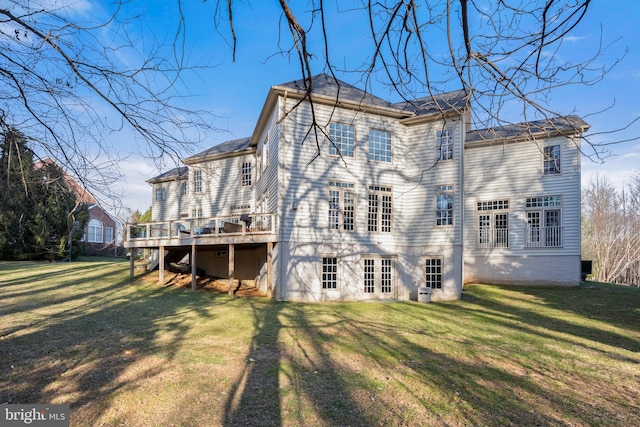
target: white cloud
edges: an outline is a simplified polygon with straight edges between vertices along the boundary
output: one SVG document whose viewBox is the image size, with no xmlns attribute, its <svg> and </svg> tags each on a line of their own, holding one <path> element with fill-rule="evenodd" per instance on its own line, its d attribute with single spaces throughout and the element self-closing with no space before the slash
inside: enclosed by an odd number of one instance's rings
<svg viewBox="0 0 640 427">
<path fill-rule="evenodd" d="M 574 43 L 580 41 L 584 40 L 588 37 L 580 36 L 576 36 L 571 35 L 563 37 L 563 41 Z"/>
</svg>

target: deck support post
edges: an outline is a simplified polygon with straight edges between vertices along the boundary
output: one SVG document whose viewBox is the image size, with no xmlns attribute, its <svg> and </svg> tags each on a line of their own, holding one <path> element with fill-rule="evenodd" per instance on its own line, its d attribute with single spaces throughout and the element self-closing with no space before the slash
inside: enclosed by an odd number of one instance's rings
<svg viewBox="0 0 640 427">
<path fill-rule="evenodd" d="M 228 292 L 229 296 L 233 296 L 234 290 L 234 283 L 235 261 L 235 244 L 229 244 L 228 256 L 229 260 L 228 269 L 229 273 L 229 277 Z"/>
<path fill-rule="evenodd" d="M 196 290 L 197 286 L 196 275 L 197 270 L 196 267 L 196 244 L 192 242 L 192 247 L 190 259 L 191 267 L 192 282 L 191 287 L 192 290 Z"/>
<path fill-rule="evenodd" d="M 273 242 L 267 242 L 267 257 L 266 261 L 267 277 L 267 285 L 266 287 L 268 296 L 272 296 L 274 292 L 273 285 L 273 280 L 272 276 L 273 264 L 272 258 L 273 248 Z"/>
<path fill-rule="evenodd" d="M 164 246 L 160 246 L 159 249 L 159 284 L 163 284 L 164 283 L 165 263 L 165 251 Z"/>
<path fill-rule="evenodd" d="M 135 259 L 134 255 L 135 251 L 135 248 L 131 248 L 130 251 L 130 257 L 129 274 L 131 281 L 134 277 L 134 263 Z"/>
</svg>

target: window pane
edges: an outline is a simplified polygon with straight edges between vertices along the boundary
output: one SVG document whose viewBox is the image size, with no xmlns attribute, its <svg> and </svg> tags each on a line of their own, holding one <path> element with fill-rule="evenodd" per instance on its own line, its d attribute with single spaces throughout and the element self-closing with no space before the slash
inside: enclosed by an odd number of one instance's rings
<svg viewBox="0 0 640 427">
<path fill-rule="evenodd" d="M 330 154 L 335 155 L 341 155 L 345 157 L 354 157 L 354 131 L 353 126 L 346 125 L 338 123 L 330 123 Z"/>
<path fill-rule="evenodd" d="M 381 293 L 391 293 L 392 289 L 392 259 L 381 259 Z"/>
<path fill-rule="evenodd" d="M 372 129 L 369 132 L 369 159 L 376 161 L 391 162 L 391 134 L 387 132 Z"/>
<path fill-rule="evenodd" d="M 453 148 L 451 130 L 443 130 L 437 132 L 436 145 L 436 158 L 439 160 L 449 160 L 453 158 Z"/>
<path fill-rule="evenodd" d="M 560 173 L 560 147 L 561 146 L 557 145 L 552 146 L 544 147 L 544 174 L 555 174 Z"/>
<path fill-rule="evenodd" d="M 337 258 L 333 257 L 322 257 L 322 266 L 323 270 L 322 275 L 322 289 L 337 289 Z"/>
<path fill-rule="evenodd" d="M 246 162 L 242 164 L 241 175 L 241 185 L 244 186 L 251 186 L 252 182 L 252 166 L 250 162 Z"/>
<path fill-rule="evenodd" d="M 378 229 L 378 195 L 370 193 L 368 197 L 368 231 L 376 232 Z"/>
<path fill-rule="evenodd" d="M 438 194 L 436 201 L 436 225 L 453 225 L 453 194 Z"/>
<path fill-rule="evenodd" d="M 344 201 L 343 224 L 344 230 L 350 231 L 354 231 L 354 225 L 355 203 L 355 194 L 350 192 L 344 192 Z"/>
<path fill-rule="evenodd" d="M 340 192 L 337 190 L 331 190 L 329 193 L 329 227 L 332 229 L 339 229 L 339 198 Z"/>
<path fill-rule="evenodd" d="M 425 266 L 426 286 L 431 288 L 438 289 L 442 288 L 442 259 L 438 258 L 427 258 Z"/>
<path fill-rule="evenodd" d="M 374 293 L 375 289 L 375 259 L 364 259 L 364 293 Z"/>
</svg>

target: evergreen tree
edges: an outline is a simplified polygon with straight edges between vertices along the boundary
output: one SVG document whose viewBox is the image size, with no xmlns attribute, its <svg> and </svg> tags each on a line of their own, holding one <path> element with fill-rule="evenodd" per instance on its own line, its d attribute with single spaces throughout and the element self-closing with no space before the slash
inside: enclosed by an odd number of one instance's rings
<svg viewBox="0 0 640 427">
<path fill-rule="evenodd" d="M 77 205 L 75 194 L 69 190 L 63 171 L 53 163 L 42 162 L 39 167 L 34 167 L 34 153 L 28 148 L 26 135 L 2 122 L 0 138 L 0 259 L 24 260 L 37 259 L 60 259 L 77 255 L 81 247 L 78 243 L 82 237 L 84 228 L 88 219 L 87 209 Z M 69 248 L 75 248 L 74 252 L 69 255 Z"/>
</svg>

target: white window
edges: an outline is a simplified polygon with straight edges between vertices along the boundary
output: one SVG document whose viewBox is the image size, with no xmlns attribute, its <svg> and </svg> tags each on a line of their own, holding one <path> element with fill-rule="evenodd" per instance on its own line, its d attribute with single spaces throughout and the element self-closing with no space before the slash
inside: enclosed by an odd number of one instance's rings
<svg viewBox="0 0 640 427">
<path fill-rule="evenodd" d="M 195 170 L 193 175 L 194 179 L 193 184 L 193 190 L 196 194 L 202 191 L 202 171 L 200 170 Z"/>
<path fill-rule="evenodd" d="M 453 185 L 441 185 L 436 187 L 436 226 L 448 226 L 453 225 Z"/>
<path fill-rule="evenodd" d="M 371 232 L 378 232 L 389 233 L 392 229 L 392 189 L 388 187 L 369 185 L 368 204 L 367 229 Z"/>
<path fill-rule="evenodd" d="M 246 186 L 251 186 L 252 184 L 252 164 L 249 162 L 244 162 L 242 163 L 241 172 L 241 186 L 245 187 Z"/>
<path fill-rule="evenodd" d="M 88 242 L 93 243 L 103 243 L 103 224 L 99 219 L 93 218 L 89 221 L 88 228 Z"/>
<path fill-rule="evenodd" d="M 186 195 L 187 193 L 187 182 L 184 181 L 180 183 L 180 189 L 179 191 L 180 195 Z"/>
<path fill-rule="evenodd" d="M 451 130 L 446 129 L 437 131 L 436 140 L 436 160 L 449 160 L 453 159 L 453 140 Z"/>
<path fill-rule="evenodd" d="M 442 267 L 443 262 L 441 257 L 435 257 L 433 258 L 427 258 L 425 264 L 425 274 L 426 286 L 435 289 L 442 289 Z"/>
<path fill-rule="evenodd" d="M 509 247 L 509 200 L 492 200 L 494 201 L 477 202 L 478 220 L 477 248 L 504 248 Z"/>
<path fill-rule="evenodd" d="M 105 227 L 104 232 L 104 242 L 107 243 L 112 243 L 113 241 L 113 228 L 111 227 Z"/>
<path fill-rule="evenodd" d="M 560 167 L 561 166 L 560 159 L 560 146 L 558 145 L 544 147 L 543 152 L 544 157 L 543 160 L 543 170 L 545 175 L 555 174 L 559 174 L 561 170 Z"/>
<path fill-rule="evenodd" d="M 355 199 L 354 184 L 350 183 L 337 182 L 329 181 L 329 209 L 328 213 L 329 227 L 332 229 L 349 231 L 353 231 L 355 227 Z"/>
<path fill-rule="evenodd" d="M 393 259 L 389 258 L 364 258 L 364 269 L 363 292 L 368 295 L 377 294 L 382 296 L 391 294 L 393 289 Z"/>
<path fill-rule="evenodd" d="M 561 221 L 561 196 L 544 196 L 542 197 L 532 197 L 525 200 L 527 226 L 525 246 L 530 247 L 561 247 L 563 243 L 563 233 Z"/>
<path fill-rule="evenodd" d="M 202 209 L 200 208 L 193 208 L 191 214 L 192 222 L 194 226 L 201 226 L 202 224 L 202 219 L 201 221 L 202 215 Z"/>
<path fill-rule="evenodd" d="M 330 143 L 329 152 L 333 155 L 340 155 L 344 157 L 354 157 L 354 127 L 352 126 L 339 123 L 330 123 Z"/>
<path fill-rule="evenodd" d="M 322 289 L 337 289 L 337 257 L 322 257 Z"/>
<path fill-rule="evenodd" d="M 162 201 L 166 200 L 166 189 L 161 187 L 157 187 L 155 191 L 155 199 L 158 201 Z"/>
<path fill-rule="evenodd" d="M 369 132 L 369 159 L 371 160 L 383 162 L 391 162 L 392 158 L 392 149 L 391 134 L 388 132 L 371 129 Z"/>
</svg>

